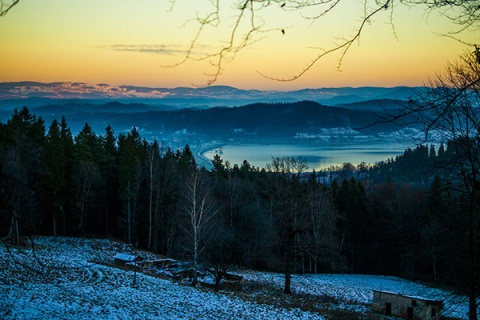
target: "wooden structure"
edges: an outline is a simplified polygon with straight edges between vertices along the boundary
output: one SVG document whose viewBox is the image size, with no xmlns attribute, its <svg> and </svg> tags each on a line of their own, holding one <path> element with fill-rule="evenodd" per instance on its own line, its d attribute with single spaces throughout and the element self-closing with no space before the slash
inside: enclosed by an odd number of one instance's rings
<svg viewBox="0 0 480 320">
<path fill-rule="evenodd" d="M 429 299 L 421 297 L 404 295 L 391 292 L 373 290 L 373 307 L 374 311 L 390 316 L 399 316 L 408 319 L 412 319 L 431 320 L 440 319 L 442 307 L 442 301 L 438 300 Z"/>
</svg>

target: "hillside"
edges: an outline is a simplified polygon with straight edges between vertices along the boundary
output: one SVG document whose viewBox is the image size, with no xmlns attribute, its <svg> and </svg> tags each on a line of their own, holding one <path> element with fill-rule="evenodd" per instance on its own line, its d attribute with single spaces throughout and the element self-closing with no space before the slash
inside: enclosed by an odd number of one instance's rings
<svg viewBox="0 0 480 320">
<path fill-rule="evenodd" d="M 171 110 L 168 106 L 162 105 L 152 106 L 140 103 L 127 103 L 113 102 L 94 104 L 87 101 L 78 101 L 74 100 L 58 104 L 47 105 L 35 108 L 31 111 L 40 116 L 49 124 L 54 119 L 59 119 L 64 116 L 74 132 L 79 131 L 87 121 L 99 134 L 103 134 L 105 128 L 108 124 L 120 130 L 128 130 L 135 126 L 145 130 L 154 136 L 160 136 L 186 130 L 190 133 L 205 136 L 209 139 L 230 138 L 240 139 L 279 138 L 293 138 L 298 133 L 317 134 L 326 128 L 352 128 L 358 130 L 363 134 L 374 134 L 379 132 L 399 130 L 399 127 L 389 123 L 368 127 L 372 123 L 378 119 L 378 109 L 374 111 L 367 107 L 382 105 L 382 101 L 359 104 L 367 106 L 364 110 L 356 105 L 347 105 L 343 107 L 330 107 L 311 101 L 303 101 L 291 103 L 257 103 L 232 108 L 224 107 L 219 107 L 204 109 L 189 109 Z M 0 115 L 0 119 L 6 119 L 10 117 L 10 111 L 2 111 Z M 389 103 L 388 108 L 396 104 Z"/>
<path fill-rule="evenodd" d="M 376 100 L 371 100 L 335 105 L 335 107 L 355 110 L 368 111 L 373 111 L 378 112 L 389 111 L 391 112 L 395 110 L 401 109 L 404 104 L 409 103 L 402 100 L 386 99 L 374 99 Z"/>
<path fill-rule="evenodd" d="M 283 278 L 281 274 L 255 272 L 246 270 L 234 270 L 244 277 L 244 290 L 240 292 L 224 290 L 218 293 L 203 287 L 193 288 L 182 283 L 137 273 L 136 286 L 132 286 L 134 272 L 98 264 L 98 262 L 111 263 L 114 255 L 119 252 L 134 252 L 130 246 L 109 240 L 69 238 L 35 237 L 35 251 L 25 247 L 9 247 L 0 244 L 0 266 L 2 273 L 0 280 L 0 295 L 3 301 L 0 305 L 0 316 L 4 319 L 45 319 L 49 318 L 74 319 L 228 319 L 337 319 L 348 316 L 357 319 L 389 319 L 370 313 L 372 289 L 379 289 L 413 295 L 427 295 L 431 297 L 445 299 L 445 315 L 452 317 L 461 317 L 467 306 L 455 301 L 455 297 L 445 292 L 393 277 L 350 275 L 294 275 L 292 283 L 294 294 L 290 297 L 279 293 Z M 153 256 L 145 252 L 140 252 L 144 256 Z"/>
<path fill-rule="evenodd" d="M 168 112 L 150 112 L 135 115 L 137 121 L 143 124 L 148 130 L 160 127 L 167 131 L 176 131 L 186 127 L 189 131 L 201 133 L 215 137 L 222 136 L 229 136 L 255 135 L 259 137 L 293 137 L 297 132 L 308 133 L 317 133 L 323 128 L 336 128 L 340 127 L 357 128 L 365 127 L 375 119 L 375 114 L 371 112 L 324 106 L 315 102 L 303 101 L 302 102 L 292 103 L 267 104 L 261 103 L 231 108 L 213 108 L 202 110 L 191 109 Z M 374 131 L 379 129 L 375 128 L 364 131 Z M 383 129 L 390 126 L 382 126 Z"/>
</svg>

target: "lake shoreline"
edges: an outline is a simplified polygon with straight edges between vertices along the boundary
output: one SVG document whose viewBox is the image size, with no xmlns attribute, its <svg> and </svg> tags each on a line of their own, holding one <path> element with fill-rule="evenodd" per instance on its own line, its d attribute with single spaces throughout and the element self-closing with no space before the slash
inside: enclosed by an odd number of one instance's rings
<svg viewBox="0 0 480 320">
<path fill-rule="evenodd" d="M 306 160 L 310 170 L 321 171 L 336 166 L 340 166 L 346 163 L 357 165 L 363 162 L 371 165 L 397 156 L 403 154 L 406 149 L 413 146 L 405 143 L 380 141 L 373 143 L 343 143 L 339 144 L 309 143 L 289 143 L 285 144 L 279 143 L 233 143 L 216 141 L 213 143 L 205 143 L 199 146 L 197 154 L 200 163 L 207 168 L 212 168 L 211 161 L 216 154 L 220 154 L 221 158 L 225 161 L 229 161 L 232 166 L 236 164 L 240 166 L 245 159 L 252 165 L 261 169 L 266 167 L 271 162 L 273 157 L 301 157 Z M 222 152 L 217 152 L 220 148 Z"/>
</svg>

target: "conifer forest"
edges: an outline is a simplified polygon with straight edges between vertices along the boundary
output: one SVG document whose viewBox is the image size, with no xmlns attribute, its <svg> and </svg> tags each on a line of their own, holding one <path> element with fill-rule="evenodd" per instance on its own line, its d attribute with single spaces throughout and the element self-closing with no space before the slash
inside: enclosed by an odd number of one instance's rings
<svg viewBox="0 0 480 320">
<path fill-rule="evenodd" d="M 391 275 L 453 287 L 467 294 L 472 285 L 478 286 L 478 275 L 464 272 L 478 254 L 479 219 L 477 207 L 480 203 L 478 196 L 468 197 L 468 192 L 457 179 L 469 179 L 459 171 L 458 157 L 463 157 L 458 146 L 468 141 L 453 141 L 435 146 L 418 145 L 399 156 L 371 165 L 346 163 L 342 166 L 318 172 L 308 170 L 308 164 L 300 158 L 276 158 L 263 170 L 249 164 L 248 159 L 239 164 L 231 164 L 216 155 L 210 170 L 198 166 L 189 145 L 179 150 L 172 150 L 155 141 L 150 142 L 142 138 L 136 128 L 124 133 L 116 134 L 113 127 L 107 126 L 103 135 L 95 134 L 87 122 L 77 135 L 73 135 L 65 118 L 48 124 L 25 108 L 15 111 L 9 120 L 0 124 L 0 233 L 4 242 L 19 244 L 25 236 L 44 235 L 118 239 L 142 249 L 222 270 L 234 265 L 259 270 L 270 270 L 285 274 L 285 293 L 289 292 L 290 275 L 297 273 L 345 273 Z M 473 189 L 480 187 L 476 179 L 470 184 Z M 469 144 L 475 146 L 479 143 L 472 140 Z"/>
</svg>

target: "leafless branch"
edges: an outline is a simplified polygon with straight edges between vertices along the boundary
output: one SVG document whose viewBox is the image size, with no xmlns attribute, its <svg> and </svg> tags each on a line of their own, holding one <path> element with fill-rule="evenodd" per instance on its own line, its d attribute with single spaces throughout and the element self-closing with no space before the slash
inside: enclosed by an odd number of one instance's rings
<svg viewBox="0 0 480 320">
<path fill-rule="evenodd" d="M 225 44 L 219 50 L 207 53 L 199 58 L 193 56 L 194 49 L 198 49 L 199 37 L 204 33 L 207 26 L 222 28 L 225 23 L 220 24 L 220 16 L 226 17 L 225 8 L 220 8 L 220 1 L 212 1 L 214 10 L 203 19 L 195 19 L 200 25 L 183 59 L 172 66 L 177 66 L 189 60 L 209 60 L 214 71 L 208 74 L 209 78 L 208 85 L 215 83 L 224 71 L 225 63 L 233 60 L 238 53 L 247 46 L 255 42 L 254 37 L 262 32 L 279 30 L 285 35 L 285 28 L 265 30 L 266 24 L 261 18 L 262 9 L 274 6 L 286 12 L 295 12 L 305 19 L 314 22 L 328 15 L 332 15 L 336 8 L 346 1 L 336 0 L 242 0 L 237 3 L 237 11 L 233 19 L 232 26 L 228 26 L 229 36 Z M 297 80 L 310 70 L 321 60 L 327 56 L 337 53 L 339 54 L 337 69 L 340 70 L 344 59 L 354 43 L 359 41 L 367 26 L 374 17 L 388 10 L 390 23 L 394 37 L 397 38 L 394 22 L 394 8 L 396 4 L 400 4 L 415 7 L 423 6 L 428 14 L 434 12 L 441 14 L 461 27 L 444 35 L 454 37 L 466 30 L 478 29 L 480 20 L 480 5 L 478 0 L 363 0 L 364 11 L 359 23 L 352 36 L 342 38 L 330 48 L 318 49 L 319 53 L 298 72 L 288 77 L 274 77 L 261 71 L 256 72 L 265 78 L 277 81 L 286 82 Z M 249 30 L 242 33 L 247 22 Z"/>
<path fill-rule="evenodd" d="M 327 3 L 328 3 L 328 7 L 325 9 L 324 9 L 319 13 L 313 16 L 306 16 L 302 13 L 301 12 L 303 18 L 317 20 L 326 15 L 330 12 L 339 4 L 341 0 L 336 0 L 334 1 L 328 1 L 324 2 L 324 1 L 319 2 L 308 5 L 304 5 L 303 7 L 308 6 L 317 6 L 324 5 Z"/>
<path fill-rule="evenodd" d="M 198 28 L 193 39 L 187 49 L 184 58 L 176 63 L 165 67 L 176 67 L 190 60 L 197 61 L 204 61 L 209 60 L 214 72 L 207 74 L 210 78 L 207 85 L 210 85 L 216 82 L 224 69 L 224 64 L 234 59 L 237 53 L 249 45 L 255 42 L 254 35 L 260 32 L 261 20 L 257 19 L 256 13 L 260 8 L 256 7 L 257 4 L 261 6 L 267 6 L 264 1 L 252 0 L 245 0 L 240 3 L 238 7 L 238 14 L 235 18 L 227 39 L 225 43 L 218 51 L 211 53 L 206 53 L 199 57 L 194 57 L 194 52 L 199 46 L 199 39 L 208 26 L 217 28 L 220 23 L 221 13 L 220 0 L 214 1 L 214 9 L 204 17 L 198 17 L 194 19 L 198 24 Z M 241 27 L 244 22 L 248 24 L 248 30 L 246 34 L 242 34 Z"/>
<path fill-rule="evenodd" d="M 7 1 L 5 0 L 0 0 L 0 17 L 1 17 L 7 14 L 14 6 L 18 4 L 20 0 Z"/>
<path fill-rule="evenodd" d="M 403 0 L 404 3 L 411 5 L 425 5 L 429 11 L 435 11 L 439 12 L 448 19 L 459 26 L 458 30 L 452 32 L 453 34 L 458 33 L 471 28 L 478 29 L 480 26 L 480 4 L 478 0 Z"/>
<path fill-rule="evenodd" d="M 336 52 L 340 52 L 340 56 L 337 65 L 337 69 L 340 70 L 341 66 L 346 55 L 354 43 L 359 40 L 363 31 L 366 26 L 375 15 L 382 11 L 386 10 L 393 2 L 393 0 L 386 0 L 385 2 L 378 5 L 379 6 L 369 13 L 368 13 L 363 17 L 359 27 L 357 28 L 355 33 L 352 37 L 344 39 L 342 42 L 327 50 L 325 50 L 310 61 L 301 71 L 294 75 L 290 77 L 286 78 L 281 78 L 271 77 L 264 74 L 258 71 L 256 72 L 265 78 L 282 82 L 288 82 L 296 80 L 303 76 L 307 72 L 320 60 L 326 56 Z M 330 12 L 331 8 L 328 9 Z"/>
</svg>

